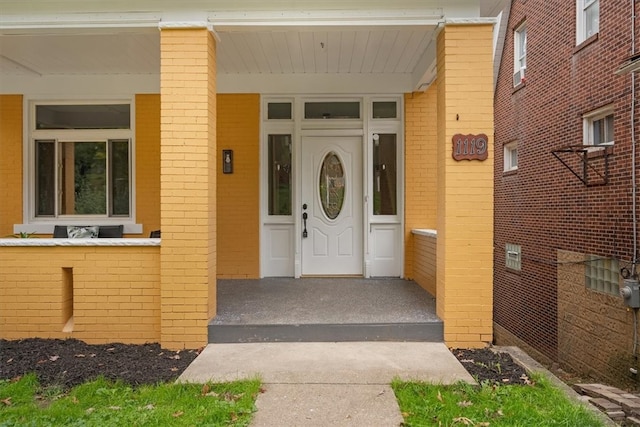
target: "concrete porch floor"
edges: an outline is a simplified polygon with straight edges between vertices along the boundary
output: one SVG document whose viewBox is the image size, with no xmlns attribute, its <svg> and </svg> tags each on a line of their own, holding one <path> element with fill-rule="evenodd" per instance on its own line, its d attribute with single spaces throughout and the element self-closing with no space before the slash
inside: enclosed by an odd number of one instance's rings
<svg viewBox="0 0 640 427">
<path fill-rule="evenodd" d="M 247 342 L 380 341 L 429 341 L 442 342 L 442 322 L 435 313 L 435 298 L 414 282 L 396 278 L 374 279 L 352 278 L 267 278 L 258 280 L 217 280 L 218 315 L 209 323 L 209 342 L 216 343 Z"/>
</svg>

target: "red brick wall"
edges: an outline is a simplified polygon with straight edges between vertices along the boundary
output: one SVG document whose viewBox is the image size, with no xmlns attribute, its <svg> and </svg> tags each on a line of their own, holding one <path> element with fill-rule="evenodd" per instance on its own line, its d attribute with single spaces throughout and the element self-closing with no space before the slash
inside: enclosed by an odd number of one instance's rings
<svg viewBox="0 0 640 427">
<path fill-rule="evenodd" d="M 627 263 L 633 258 L 632 249 L 631 192 L 630 77 L 612 74 L 631 53 L 630 35 L 631 7 L 627 1 L 600 2 L 600 31 L 597 38 L 576 47 L 575 25 L 576 21 L 575 2 L 552 0 L 541 2 L 513 0 L 496 91 L 495 114 L 495 239 L 494 318 L 496 323 L 552 360 L 559 360 L 558 328 L 567 320 L 558 310 L 557 249 L 617 258 Z M 610 104 L 614 106 L 615 147 L 610 162 L 609 185 L 587 187 L 552 155 L 552 150 L 582 142 L 583 114 Z M 513 30 L 527 20 L 527 60 L 526 83 L 517 89 L 513 88 Z M 505 242 L 522 245 L 522 270 L 518 273 L 505 270 Z M 503 144 L 518 140 L 518 172 L 503 174 Z M 603 310 L 625 310 L 620 298 L 611 298 Z M 614 334 L 612 340 L 627 340 Z M 640 113 L 636 106 L 636 118 Z"/>
</svg>

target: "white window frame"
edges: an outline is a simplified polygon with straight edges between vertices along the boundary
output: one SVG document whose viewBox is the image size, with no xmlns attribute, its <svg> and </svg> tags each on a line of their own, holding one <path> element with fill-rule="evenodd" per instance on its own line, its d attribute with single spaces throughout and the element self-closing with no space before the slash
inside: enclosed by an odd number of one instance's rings
<svg viewBox="0 0 640 427">
<path fill-rule="evenodd" d="M 505 264 L 506 268 L 517 271 L 521 271 L 521 257 L 522 251 L 521 246 L 516 244 L 506 243 L 505 246 Z"/>
<path fill-rule="evenodd" d="M 525 78 L 526 66 L 527 35 L 527 29 L 526 22 L 524 22 L 514 30 L 514 60 L 513 83 L 514 87 L 524 82 Z"/>
<path fill-rule="evenodd" d="M 598 109 L 584 115 L 583 116 L 583 145 L 601 146 L 612 145 L 616 142 L 612 139 L 611 141 L 607 141 L 597 144 L 595 143 L 594 130 L 594 124 L 600 120 L 606 125 L 607 121 L 605 119 L 609 116 L 614 116 L 614 109 L 612 104 Z"/>
<path fill-rule="evenodd" d="M 25 123 L 25 129 L 28 136 L 25 140 L 23 176 L 24 180 L 23 217 L 23 224 L 14 224 L 14 233 L 24 232 L 33 233 L 52 234 L 55 225 L 123 225 L 125 234 L 140 234 L 143 230 L 142 224 L 136 224 L 136 190 L 135 121 L 135 102 L 133 98 L 125 99 L 102 99 L 30 100 L 25 103 L 25 116 L 29 118 Z M 42 217 L 36 216 L 35 196 L 36 184 L 36 157 L 35 144 L 36 140 L 56 140 L 56 145 L 62 142 L 73 142 L 123 140 L 129 140 L 130 207 L 128 216 L 91 215 L 59 215 L 55 217 Z M 36 105 L 91 105 L 126 104 L 130 105 L 130 129 L 62 130 L 36 130 Z"/>
<path fill-rule="evenodd" d="M 599 0 L 576 0 L 576 45 L 579 45 L 590 37 L 599 32 L 599 16 L 600 14 L 598 10 L 597 27 L 591 34 L 587 34 L 587 17 L 588 9 L 595 7 L 599 7 Z"/>
<path fill-rule="evenodd" d="M 504 172 L 514 171 L 518 169 L 518 144 L 516 140 L 511 142 L 504 145 Z"/>
</svg>

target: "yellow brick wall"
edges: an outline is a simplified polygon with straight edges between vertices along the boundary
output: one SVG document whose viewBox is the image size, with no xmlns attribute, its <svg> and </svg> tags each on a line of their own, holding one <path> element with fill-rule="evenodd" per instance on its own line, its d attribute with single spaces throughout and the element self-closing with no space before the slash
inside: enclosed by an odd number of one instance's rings
<svg viewBox="0 0 640 427">
<path fill-rule="evenodd" d="M 405 94 L 405 225 L 405 269 L 405 277 L 411 279 L 416 277 L 414 262 L 414 237 L 411 233 L 411 229 L 420 228 L 436 229 L 436 197 L 437 159 L 435 155 L 437 144 L 437 87 L 433 85 L 425 92 L 420 92 Z"/>
<path fill-rule="evenodd" d="M 161 190 L 160 195 L 162 240 L 161 251 L 161 344 L 169 348 L 197 348 L 207 343 L 207 326 L 209 318 L 215 314 L 216 274 L 216 181 L 217 157 L 216 134 L 215 41 L 211 32 L 203 29 L 162 29 L 161 34 Z"/>
<path fill-rule="evenodd" d="M 436 251 L 437 241 L 436 237 L 417 234 L 412 234 L 415 257 L 414 264 L 414 281 L 434 296 L 437 296 L 436 278 L 437 274 L 436 267 Z"/>
<path fill-rule="evenodd" d="M 22 138 L 23 126 L 23 97 L 19 95 L 0 95 L 0 238 L 13 233 L 13 224 L 22 223 L 22 196 L 23 184 L 22 180 L 23 150 Z"/>
<path fill-rule="evenodd" d="M 219 278 L 259 278 L 259 186 L 260 98 L 259 94 L 226 94 L 218 96 L 217 134 L 219 152 L 224 149 L 232 149 L 234 157 L 233 174 L 223 174 L 220 166 L 218 172 L 217 198 L 218 214 L 218 244 L 217 261 Z"/>
<path fill-rule="evenodd" d="M 135 166 L 136 176 L 136 221 L 144 226 L 142 236 L 134 237 L 148 237 L 150 231 L 160 229 L 160 98 L 159 94 L 142 95 L 138 94 L 135 98 L 136 126 L 136 162 Z"/>
<path fill-rule="evenodd" d="M 13 339 L 32 337 L 55 338 L 77 338 L 90 343 L 102 343 L 115 342 L 134 343 L 157 342 L 160 338 L 160 322 L 159 247 L 1 247 L 0 255 L 0 338 Z M 62 332 L 72 309 L 74 324 L 72 332 Z M 73 279 L 65 279 L 65 269 Z"/>
<path fill-rule="evenodd" d="M 445 343 L 453 347 L 481 347 L 492 341 L 492 319 L 493 297 L 492 285 L 493 235 L 493 97 L 492 25 L 447 25 L 438 37 L 437 47 L 438 77 L 438 138 L 437 159 L 438 163 L 437 246 L 437 311 L 444 324 Z M 451 154 L 453 137 L 455 133 L 471 134 L 483 133 L 489 136 L 489 158 L 484 161 L 454 161 Z"/>
</svg>

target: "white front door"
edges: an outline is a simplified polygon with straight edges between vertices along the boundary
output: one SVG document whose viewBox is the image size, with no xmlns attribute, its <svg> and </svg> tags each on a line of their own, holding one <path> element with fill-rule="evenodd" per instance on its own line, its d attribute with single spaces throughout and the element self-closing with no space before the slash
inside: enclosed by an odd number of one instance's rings
<svg viewBox="0 0 640 427">
<path fill-rule="evenodd" d="M 362 162 L 362 137 L 314 137 L 302 138 L 302 208 L 303 216 L 302 231 L 302 275 L 363 275 L 363 229 Z"/>
</svg>

